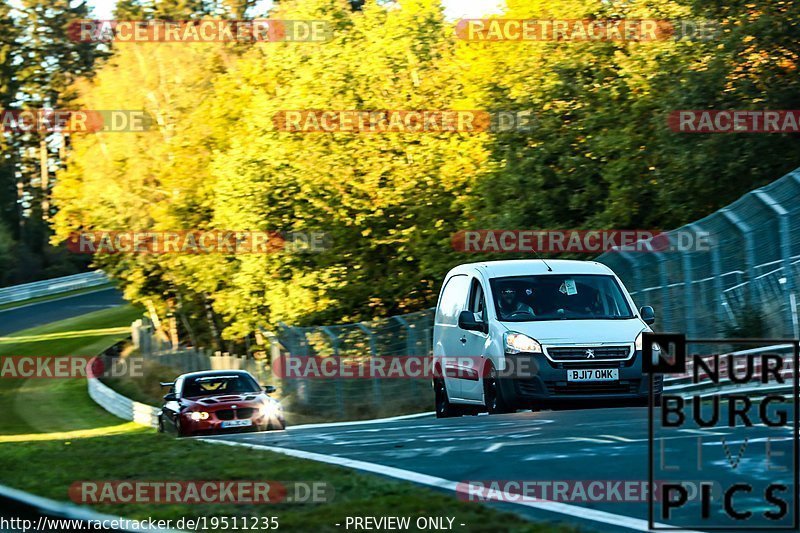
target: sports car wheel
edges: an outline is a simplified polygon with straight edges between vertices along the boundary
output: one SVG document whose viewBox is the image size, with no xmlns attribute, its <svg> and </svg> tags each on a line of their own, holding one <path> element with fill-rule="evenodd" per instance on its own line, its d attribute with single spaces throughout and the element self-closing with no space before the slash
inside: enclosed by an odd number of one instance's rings
<svg viewBox="0 0 800 533">
<path fill-rule="evenodd" d="M 176 432 L 178 437 L 184 437 L 189 435 L 185 432 L 185 431 L 182 425 L 180 417 L 178 417 L 175 424 L 176 428 Z"/>
</svg>

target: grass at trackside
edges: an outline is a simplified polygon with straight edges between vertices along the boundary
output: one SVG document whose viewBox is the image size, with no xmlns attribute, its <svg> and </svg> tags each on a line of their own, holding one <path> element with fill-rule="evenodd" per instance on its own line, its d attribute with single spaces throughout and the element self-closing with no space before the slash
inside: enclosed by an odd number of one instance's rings
<svg viewBox="0 0 800 533">
<path fill-rule="evenodd" d="M 469 531 L 567 532 L 571 529 L 527 522 L 513 515 L 499 512 L 479 504 L 461 501 L 452 496 L 406 483 L 363 474 L 347 469 L 256 450 L 232 448 L 188 440 L 178 440 L 146 430 L 139 430 L 120 435 L 60 441 L 36 442 L 20 446 L 0 444 L 0 462 L 6 465 L 0 475 L 4 483 L 55 499 L 66 499 L 68 487 L 77 480 L 199 480 L 230 479 L 272 481 L 326 481 L 333 489 L 333 501 L 327 504 L 221 505 L 114 505 L 92 506 L 98 511 L 133 518 L 159 518 L 243 516 L 277 516 L 282 531 L 342 531 L 335 523 L 343 524 L 346 516 L 432 516 L 455 517 L 456 530 Z"/>
<path fill-rule="evenodd" d="M 432 516 L 455 517 L 455 524 L 465 523 L 464 531 L 567 532 L 573 529 L 547 524 L 532 524 L 516 516 L 474 503 L 460 501 L 453 496 L 415 485 L 360 473 L 347 469 L 262 451 L 209 444 L 190 440 L 179 440 L 116 418 L 99 408 L 87 395 L 85 380 L 0 380 L 0 465 L 0 483 L 57 500 L 69 500 L 68 488 L 78 480 L 226 480 L 325 481 L 334 489 L 333 502 L 326 504 L 224 505 L 105 505 L 92 507 L 97 511 L 139 519 L 153 518 L 174 519 L 185 517 L 278 516 L 281 529 L 289 531 L 342 531 L 334 524 L 343 522 L 346 516 Z M 21 332 L 0 339 L 0 355 L 95 355 L 127 335 L 120 329 L 141 313 L 131 305 L 93 313 Z M 75 331 L 92 332 L 86 337 L 73 335 Z"/>
<path fill-rule="evenodd" d="M 3 414 L 0 424 L 0 436 L 25 433 L 44 433 L 118 426 L 121 421 L 100 408 L 87 396 L 85 380 L 77 379 L 0 379 L 0 410 Z M 6 337 L 0 337 L 0 357 L 16 355 L 28 356 L 59 355 L 93 356 L 127 336 L 129 323 L 142 313 L 132 306 L 121 306 L 113 309 L 99 311 L 14 333 Z"/>
<path fill-rule="evenodd" d="M 108 284 L 82 288 L 56 294 L 36 297 L 27 299 L 22 301 L 10 302 L 4 304 L 0 304 L 0 310 L 10 309 L 32 304 L 69 297 L 91 292 L 113 288 L 113 285 Z"/>
</svg>

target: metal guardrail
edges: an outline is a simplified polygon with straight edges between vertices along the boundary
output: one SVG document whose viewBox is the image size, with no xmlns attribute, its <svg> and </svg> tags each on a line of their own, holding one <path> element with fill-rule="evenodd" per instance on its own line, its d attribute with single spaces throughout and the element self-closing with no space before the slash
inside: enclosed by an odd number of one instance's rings
<svg viewBox="0 0 800 533">
<path fill-rule="evenodd" d="M 711 396 L 717 393 L 735 391 L 744 393 L 751 397 L 757 397 L 773 393 L 790 392 L 793 388 L 793 378 L 797 369 L 793 367 L 793 344 L 781 344 L 761 347 L 720 354 L 720 358 L 729 355 L 739 356 L 763 354 L 768 353 L 782 355 L 784 360 L 782 377 L 787 381 L 783 384 L 752 382 L 752 380 L 741 384 L 732 383 L 716 384 L 712 382 L 694 383 L 692 379 L 693 371 L 690 361 L 687 361 L 687 371 L 686 375 L 665 377 L 664 383 L 665 389 L 672 393 L 677 393 L 686 398 L 696 395 L 703 397 Z M 711 356 L 704 356 L 705 360 Z"/>
<path fill-rule="evenodd" d="M 689 338 L 731 336 L 731 329 L 752 328 L 757 322 L 759 331 L 737 332 L 735 336 L 800 338 L 800 229 L 800 168 L 765 186 L 747 193 L 733 203 L 702 219 L 668 232 L 670 245 L 649 253 L 634 252 L 638 246 L 606 252 L 595 259 L 613 269 L 623 281 L 638 305 L 649 305 L 655 308 L 660 331 L 685 331 Z"/>
<path fill-rule="evenodd" d="M 46 531 L 60 521 L 62 525 L 57 529 L 49 529 L 49 531 L 73 531 L 75 527 L 63 526 L 64 521 L 92 522 L 88 525 L 130 524 L 135 521 L 120 517 L 97 513 L 89 509 L 73 504 L 61 502 L 34 495 L 9 487 L 0 485 L 0 510 L 5 511 L 0 514 L 6 521 L 11 516 L 29 521 L 27 530 Z M 152 531 L 170 532 L 175 530 L 153 528 L 145 529 L 127 527 L 113 529 L 117 531 L 137 532 Z M 8 531 L 25 531 L 21 526 Z M 102 529 L 93 527 L 88 527 L 84 529 L 98 531 Z M 111 527 L 104 527 L 103 530 L 111 530 Z"/>
<path fill-rule="evenodd" d="M 155 428 L 157 427 L 158 413 L 160 409 L 149 405 L 134 401 L 118 393 L 106 385 L 96 378 L 88 378 L 88 392 L 90 397 L 105 410 L 122 419 L 135 422 L 139 424 Z"/>
<path fill-rule="evenodd" d="M 0 304 L 19 302 L 38 297 L 55 295 L 80 289 L 104 285 L 109 283 L 107 276 L 101 270 L 84 273 L 8 287 L 0 289 Z"/>
</svg>

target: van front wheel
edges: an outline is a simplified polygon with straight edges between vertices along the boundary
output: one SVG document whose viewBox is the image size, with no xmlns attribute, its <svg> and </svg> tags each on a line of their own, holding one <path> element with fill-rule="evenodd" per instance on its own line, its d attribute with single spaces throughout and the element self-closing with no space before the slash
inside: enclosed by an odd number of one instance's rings
<svg viewBox="0 0 800 533">
<path fill-rule="evenodd" d="M 435 409 L 437 418 L 447 418 L 461 416 L 461 411 L 459 407 L 450 403 L 447 395 L 446 386 L 443 379 L 439 378 L 434 380 L 433 385 L 435 393 Z"/>
<path fill-rule="evenodd" d="M 511 413 L 516 410 L 504 396 L 499 383 L 499 379 L 495 368 L 492 365 L 483 380 L 484 388 L 484 401 L 487 411 L 491 414 Z"/>
</svg>

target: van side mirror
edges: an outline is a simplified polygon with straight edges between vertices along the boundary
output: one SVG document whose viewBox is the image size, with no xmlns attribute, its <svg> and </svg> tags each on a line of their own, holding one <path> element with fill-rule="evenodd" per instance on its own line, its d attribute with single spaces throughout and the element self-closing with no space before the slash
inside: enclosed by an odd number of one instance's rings
<svg viewBox="0 0 800 533">
<path fill-rule="evenodd" d="M 477 331 L 485 333 L 488 331 L 488 326 L 483 321 L 479 321 L 476 317 L 476 314 L 470 311 L 465 311 L 460 312 L 458 323 L 459 328 L 471 331 Z"/>
<path fill-rule="evenodd" d="M 276 387 L 271 385 L 264 385 L 263 388 L 264 392 L 268 394 L 273 393 L 276 391 Z"/>
<path fill-rule="evenodd" d="M 168 401 L 166 402 L 173 401 L 177 401 L 177 397 L 175 393 L 168 393 L 163 397 L 164 401 Z"/>
<path fill-rule="evenodd" d="M 655 321 L 655 316 L 654 309 L 650 306 L 644 306 L 640 308 L 640 315 L 642 320 L 648 325 L 652 325 Z"/>
</svg>

